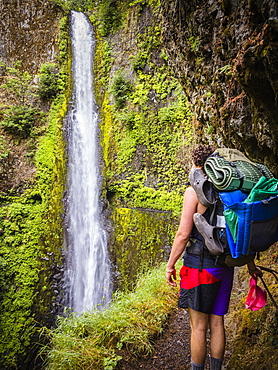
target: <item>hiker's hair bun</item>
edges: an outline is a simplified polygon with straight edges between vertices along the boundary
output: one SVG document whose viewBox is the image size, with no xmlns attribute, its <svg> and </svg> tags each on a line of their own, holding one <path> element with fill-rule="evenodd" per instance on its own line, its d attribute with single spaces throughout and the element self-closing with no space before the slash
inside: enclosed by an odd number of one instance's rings
<svg viewBox="0 0 278 370">
<path fill-rule="evenodd" d="M 215 147 L 211 145 L 207 145 L 201 144 L 192 151 L 192 159 L 195 166 L 202 167 L 202 169 L 206 160 L 216 149 Z"/>
</svg>

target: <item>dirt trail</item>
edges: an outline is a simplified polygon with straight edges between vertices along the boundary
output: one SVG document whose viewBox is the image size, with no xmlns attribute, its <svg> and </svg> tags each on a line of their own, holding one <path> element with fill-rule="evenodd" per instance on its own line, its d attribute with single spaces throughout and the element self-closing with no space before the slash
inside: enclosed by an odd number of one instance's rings
<svg viewBox="0 0 278 370">
<path fill-rule="evenodd" d="M 116 369 L 119 370 L 135 370 L 139 369 L 146 370 L 191 370 L 190 361 L 190 331 L 189 316 L 186 310 L 177 308 L 173 310 L 169 318 L 168 323 L 160 337 L 155 340 L 155 349 L 151 355 L 144 357 L 139 357 L 135 359 L 130 355 L 124 356 L 124 359 L 120 361 Z M 226 352 L 225 364 L 228 361 L 229 349 Z M 209 369 L 208 359 L 206 365 L 206 370 Z M 224 370 L 225 366 L 221 367 Z"/>
</svg>

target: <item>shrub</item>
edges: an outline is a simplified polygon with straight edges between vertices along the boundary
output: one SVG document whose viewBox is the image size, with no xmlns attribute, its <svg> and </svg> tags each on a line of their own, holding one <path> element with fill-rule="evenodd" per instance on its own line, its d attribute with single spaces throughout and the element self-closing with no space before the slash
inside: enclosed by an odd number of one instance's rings
<svg viewBox="0 0 278 370">
<path fill-rule="evenodd" d="M 0 162 L 3 159 L 8 157 L 9 153 L 8 145 L 7 144 L 4 136 L 2 135 L 0 135 Z"/>
<path fill-rule="evenodd" d="M 4 118 L 1 123 L 3 129 L 7 132 L 25 139 L 25 138 L 29 137 L 33 127 L 37 124 L 41 122 L 43 118 L 43 113 L 37 109 L 29 106 L 21 105 L 17 105 L 10 107 L 4 111 Z"/>
<path fill-rule="evenodd" d="M 2 70 L 3 79 L 4 83 L 0 85 L 0 89 L 4 91 L 5 96 L 8 96 L 9 102 L 13 101 L 21 105 L 30 105 L 36 96 L 34 92 L 34 86 L 32 80 L 32 76 L 26 71 L 21 71 L 21 61 L 17 61 L 12 67 L 7 66 L 4 62 L 0 61 L 0 66 Z"/>
<path fill-rule="evenodd" d="M 43 100 L 50 100 L 56 97 L 56 96 L 60 91 L 58 83 L 58 72 L 59 72 L 56 65 L 51 63 L 47 63 L 41 67 L 39 74 L 39 80 L 38 93 L 39 97 Z"/>
<path fill-rule="evenodd" d="M 73 10 L 85 12 L 85 11 L 90 9 L 93 8 L 94 4 L 95 4 L 95 0 L 50 0 L 52 3 L 62 8 L 65 12 L 69 10 Z"/>
<path fill-rule="evenodd" d="M 128 80 L 121 74 L 119 74 L 115 76 L 115 77 L 111 87 L 111 92 L 113 96 L 115 103 L 116 108 L 120 109 L 123 108 L 129 95 L 132 91 L 132 83 Z"/>
</svg>

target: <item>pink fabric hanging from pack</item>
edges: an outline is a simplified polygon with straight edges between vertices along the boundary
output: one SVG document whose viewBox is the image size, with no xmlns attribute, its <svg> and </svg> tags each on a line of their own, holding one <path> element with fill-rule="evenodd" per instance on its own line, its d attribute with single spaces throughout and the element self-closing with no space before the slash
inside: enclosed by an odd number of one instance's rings
<svg viewBox="0 0 278 370">
<path fill-rule="evenodd" d="M 257 277 L 251 277 L 250 280 L 250 288 L 247 296 L 245 305 L 247 309 L 249 309 L 253 311 L 258 310 L 264 307 L 266 303 L 267 299 L 267 294 L 265 290 L 259 286 L 257 284 Z"/>
</svg>

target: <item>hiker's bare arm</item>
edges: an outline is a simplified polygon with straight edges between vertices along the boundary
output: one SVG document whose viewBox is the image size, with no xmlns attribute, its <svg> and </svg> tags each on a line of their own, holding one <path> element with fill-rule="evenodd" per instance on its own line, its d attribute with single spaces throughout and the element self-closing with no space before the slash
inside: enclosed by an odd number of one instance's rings
<svg viewBox="0 0 278 370">
<path fill-rule="evenodd" d="M 166 270 L 166 278 L 169 284 L 173 286 L 177 285 L 175 281 L 176 277 L 175 264 L 180 257 L 184 250 L 189 239 L 193 225 L 193 216 L 197 211 L 199 202 L 196 194 L 193 188 L 189 186 L 185 192 L 183 202 L 183 207 L 179 227 L 174 239 L 173 245 L 167 265 Z"/>
<path fill-rule="evenodd" d="M 249 274 L 252 276 L 257 275 L 255 276 L 261 275 L 263 274 L 262 270 L 256 266 L 254 261 L 252 261 L 247 264 Z"/>
</svg>

